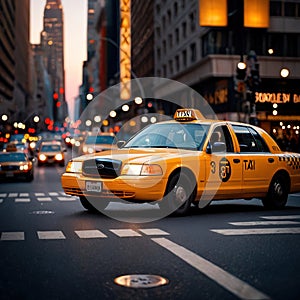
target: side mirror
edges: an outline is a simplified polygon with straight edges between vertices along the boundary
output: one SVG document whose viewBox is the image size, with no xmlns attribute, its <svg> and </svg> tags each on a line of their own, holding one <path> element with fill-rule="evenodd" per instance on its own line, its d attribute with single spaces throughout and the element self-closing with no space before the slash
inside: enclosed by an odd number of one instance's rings
<svg viewBox="0 0 300 300">
<path fill-rule="evenodd" d="M 116 143 L 116 144 L 118 148 L 122 148 L 125 144 L 126 142 L 122 140 L 121 140 Z"/>
<path fill-rule="evenodd" d="M 215 142 L 212 146 L 212 150 L 213 154 L 215 152 L 226 152 L 226 144 L 223 142 Z"/>
</svg>

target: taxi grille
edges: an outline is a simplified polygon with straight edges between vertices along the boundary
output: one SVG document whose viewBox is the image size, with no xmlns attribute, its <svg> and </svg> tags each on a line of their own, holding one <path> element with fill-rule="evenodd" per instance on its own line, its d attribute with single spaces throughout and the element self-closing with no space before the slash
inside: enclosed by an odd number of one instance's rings
<svg viewBox="0 0 300 300">
<path fill-rule="evenodd" d="M 122 162 L 117 160 L 107 159 L 96 159 L 98 158 L 94 159 L 88 160 L 83 163 L 83 175 L 93 177 L 97 177 L 100 175 L 101 178 L 115 178 L 119 176 L 121 168 Z"/>
</svg>

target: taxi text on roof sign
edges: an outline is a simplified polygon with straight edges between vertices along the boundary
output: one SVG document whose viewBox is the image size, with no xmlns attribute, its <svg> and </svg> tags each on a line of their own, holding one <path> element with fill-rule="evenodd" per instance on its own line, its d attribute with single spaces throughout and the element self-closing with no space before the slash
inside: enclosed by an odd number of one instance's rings
<svg viewBox="0 0 300 300">
<path fill-rule="evenodd" d="M 174 119 L 178 121 L 191 121 L 195 120 L 204 119 L 204 118 L 200 111 L 196 109 L 191 109 L 188 108 L 184 109 L 180 109 L 176 110 L 176 111 L 174 115 Z"/>
</svg>

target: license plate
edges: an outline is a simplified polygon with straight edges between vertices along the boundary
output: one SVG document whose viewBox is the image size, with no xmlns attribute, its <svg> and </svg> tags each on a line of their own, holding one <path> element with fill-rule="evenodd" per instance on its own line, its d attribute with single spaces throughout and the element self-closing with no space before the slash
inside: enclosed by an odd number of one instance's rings
<svg viewBox="0 0 300 300">
<path fill-rule="evenodd" d="M 6 177 L 14 177 L 14 175 L 13 171 L 8 171 L 10 172 L 6 172 Z"/>
<path fill-rule="evenodd" d="M 86 191 L 91 192 L 101 192 L 102 188 L 102 183 L 100 182 L 93 182 L 87 181 L 86 184 Z"/>
</svg>

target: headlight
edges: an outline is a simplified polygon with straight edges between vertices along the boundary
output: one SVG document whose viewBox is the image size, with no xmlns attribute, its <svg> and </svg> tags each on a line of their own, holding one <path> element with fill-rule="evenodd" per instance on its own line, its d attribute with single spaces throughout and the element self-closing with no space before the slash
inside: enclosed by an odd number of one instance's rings
<svg viewBox="0 0 300 300">
<path fill-rule="evenodd" d="M 125 164 L 122 170 L 122 174 L 120 175 L 125 175 L 140 176 L 138 175 L 145 176 L 153 176 L 162 175 L 162 170 L 160 166 L 155 164 L 145 164 L 141 165 L 133 164 Z"/>
<path fill-rule="evenodd" d="M 74 161 L 69 161 L 66 168 L 66 172 L 71 173 L 81 173 L 82 171 L 82 162 Z"/>
<path fill-rule="evenodd" d="M 25 165 L 20 165 L 19 168 L 21 170 L 27 171 L 29 169 L 29 165 L 27 164 L 23 164 Z"/>
<path fill-rule="evenodd" d="M 39 155 L 39 160 L 44 161 L 47 159 L 46 155 L 42 154 Z"/>
<path fill-rule="evenodd" d="M 62 154 L 56 154 L 55 157 L 55 159 L 59 161 L 63 159 L 63 158 Z"/>
</svg>

